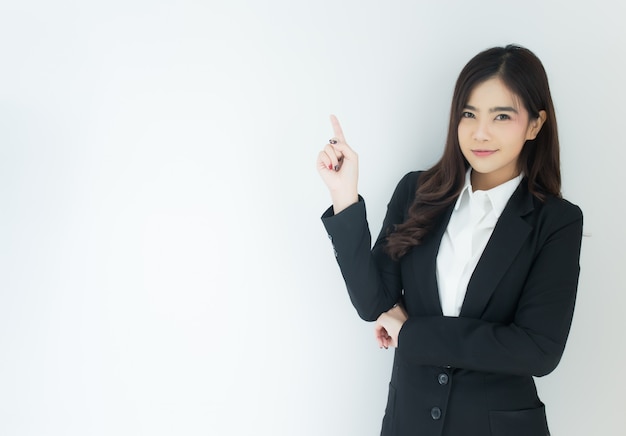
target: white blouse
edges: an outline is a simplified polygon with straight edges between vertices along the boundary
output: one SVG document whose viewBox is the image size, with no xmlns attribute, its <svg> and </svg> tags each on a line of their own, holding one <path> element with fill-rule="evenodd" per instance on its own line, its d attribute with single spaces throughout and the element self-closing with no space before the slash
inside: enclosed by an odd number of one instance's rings
<svg viewBox="0 0 626 436">
<path fill-rule="evenodd" d="M 465 185 L 457 200 L 446 230 L 442 238 L 437 258 L 437 278 L 441 305 L 444 316 L 458 317 L 460 313 L 470 279 L 494 229 L 497 221 L 511 196 L 518 186 L 523 178 L 522 174 L 513 179 L 487 191 L 473 191 L 471 184 L 471 168 L 466 173 Z"/>
</svg>

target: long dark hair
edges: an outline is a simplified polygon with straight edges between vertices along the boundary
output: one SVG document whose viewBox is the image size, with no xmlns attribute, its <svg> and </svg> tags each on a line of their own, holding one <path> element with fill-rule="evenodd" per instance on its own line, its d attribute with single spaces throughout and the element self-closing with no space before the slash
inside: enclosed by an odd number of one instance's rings
<svg viewBox="0 0 626 436">
<path fill-rule="evenodd" d="M 460 150 L 458 138 L 458 127 L 462 113 L 472 91 L 476 86 L 494 77 L 499 78 L 513 94 L 519 97 L 531 118 L 538 118 L 541 110 L 546 111 L 546 120 L 535 139 L 526 141 L 517 162 L 519 169 L 524 173 L 529 192 L 542 201 L 549 195 L 560 197 L 561 183 L 558 134 L 555 114 L 546 73 L 541 62 L 530 50 L 514 45 L 487 49 L 472 58 L 462 70 L 456 83 L 451 106 L 447 139 L 442 157 L 434 166 L 420 175 L 420 182 L 406 220 L 394 228 L 387 238 L 386 250 L 392 258 L 398 260 L 414 246 L 419 245 L 432 228 L 435 221 L 456 199 L 464 185 L 466 171 L 470 166 Z"/>
</svg>

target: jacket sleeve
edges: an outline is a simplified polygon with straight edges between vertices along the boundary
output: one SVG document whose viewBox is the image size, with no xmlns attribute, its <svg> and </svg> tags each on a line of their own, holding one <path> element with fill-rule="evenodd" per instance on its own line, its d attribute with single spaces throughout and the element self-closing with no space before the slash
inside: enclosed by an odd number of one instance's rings
<svg viewBox="0 0 626 436">
<path fill-rule="evenodd" d="M 399 263 L 391 259 L 384 250 L 385 239 L 388 231 L 396 224 L 403 222 L 407 211 L 414 196 L 417 172 L 406 174 L 398 184 L 388 205 L 382 228 L 373 248 L 371 246 L 371 236 L 367 220 L 364 200 L 360 197 L 358 202 L 335 215 L 331 206 L 322 216 L 322 221 L 333 244 L 335 255 L 346 284 L 351 301 L 361 318 L 367 321 L 375 321 L 380 314 L 388 310 L 400 299 L 403 289 Z"/>
<path fill-rule="evenodd" d="M 558 218 L 558 223 L 553 225 L 537 254 L 527 276 L 513 320 L 510 324 L 500 324 L 472 318 L 452 317 L 411 317 L 405 322 L 399 334 L 397 352 L 405 359 L 413 364 L 444 366 L 488 372 L 540 376 L 546 375 L 555 369 L 564 350 L 573 315 L 579 275 L 579 261 L 583 222 L 581 209 L 574 206 Z"/>
</svg>

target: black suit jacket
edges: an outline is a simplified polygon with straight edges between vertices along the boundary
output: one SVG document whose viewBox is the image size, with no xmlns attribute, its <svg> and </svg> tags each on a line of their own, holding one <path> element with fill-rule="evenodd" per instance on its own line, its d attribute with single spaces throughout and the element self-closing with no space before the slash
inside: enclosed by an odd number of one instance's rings
<svg viewBox="0 0 626 436">
<path fill-rule="evenodd" d="M 411 172 L 400 181 L 389 204 L 381 232 L 372 250 L 363 199 L 335 216 L 331 208 L 321 217 L 331 240 L 353 304 L 362 319 L 373 321 L 401 300 L 409 316 L 399 335 L 381 435 L 520 436 L 544 436 L 549 434 L 543 405 L 537 395 L 533 377 L 546 375 L 556 367 L 563 353 L 573 314 L 579 273 L 579 259 L 582 231 L 582 213 L 578 207 L 562 199 L 549 197 L 543 203 L 529 193 L 525 178 L 507 204 L 471 278 L 459 317 L 444 317 L 440 305 L 436 276 L 436 259 L 440 242 L 452 212 L 453 205 L 442 215 L 422 244 L 413 248 L 398 262 L 392 261 L 383 249 L 385 234 L 396 224 L 403 222 L 414 197 L 420 172 Z"/>
</svg>

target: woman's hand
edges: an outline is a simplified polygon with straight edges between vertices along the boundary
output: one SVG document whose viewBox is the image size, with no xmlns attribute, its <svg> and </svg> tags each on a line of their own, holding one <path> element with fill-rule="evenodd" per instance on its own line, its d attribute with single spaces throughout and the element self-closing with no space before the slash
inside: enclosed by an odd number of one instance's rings
<svg viewBox="0 0 626 436">
<path fill-rule="evenodd" d="M 330 115 L 331 122 L 335 136 L 325 145 L 323 149 L 319 154 L 317 160 L 317 168 L 320 175 L 327 186 L 330 192 L 333 204 L 334 213 L 336 214 L 352 204 L 358 202 L 358 191 L 357 187 L 358 179 L 358 156 L 347 144 L 338 120 L 334 115 Z"/>
<path fill-rule="evenodd" d="M 408 318 L 407 313 L 401 305 L 396 305 L 393 308 L 379 316 L 375 324 L 375 336 L 378 343 L 379 347 L 387 349 L 389 346 L 396 347 L 398 346 L 398 335 L 404 323 Z"/>
</svg>

